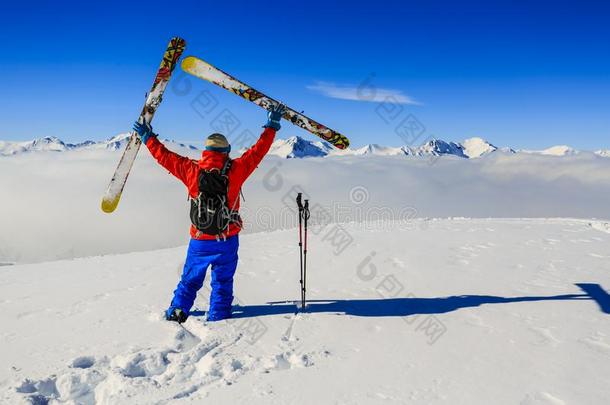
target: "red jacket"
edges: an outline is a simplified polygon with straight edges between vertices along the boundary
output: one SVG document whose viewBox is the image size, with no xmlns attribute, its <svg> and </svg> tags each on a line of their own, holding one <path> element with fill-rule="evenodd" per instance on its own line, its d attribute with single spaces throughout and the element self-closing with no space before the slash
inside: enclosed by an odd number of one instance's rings
<svg viewBox="0 0 610 405">
<path fill-rule="evenodd" d="M 200 169 L 222 169 L 229 154 L 204 150 L 201 159 L 197 161 L 179 155 L 169 150 L 155 137 L 150 137 L 146 144 L 153 157 L 166 169 L 186 185 L 190 197 L 196 198 L 199 192 L 198 188 L 198 175 Z M 240 157 L 234 160 L 228 173 L 229 184 L 228 191 L 229 208 L 238 212 L 240 205 L 239 194 L 242 186 L 245 181 L 257 167 L 268 151 L 274 139 L 276 131 L 271 128 L 266 128 L 261 135 L 257 142 Z M 191 224 L 190 234 L 193 239 L 214 240 L 217 236 L 202 234 Z M 240 226 L 232 224 L 224 236 L 229 237 L 237 234 L 242 230 Z"/>
</svg>

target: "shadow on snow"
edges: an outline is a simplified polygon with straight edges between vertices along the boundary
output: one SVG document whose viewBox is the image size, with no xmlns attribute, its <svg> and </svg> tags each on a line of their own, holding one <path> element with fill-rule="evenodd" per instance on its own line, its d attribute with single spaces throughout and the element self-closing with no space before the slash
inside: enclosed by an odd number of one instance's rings
<svg viewBox="0 0 610 405">
<path fill-rule="evenodd" d="M 442 314 L 465 308 L 476 307 L 486 304 L 506 304 L 524 302 L 550 301 L 589 300 L 595 301 L 603 313 L 610 314 L 610 295 L 598 284 L 590 284 L 578 283 L 577 285 L 585 294 L 570 294 L 547 296 L 504 297 L 481 295 L 467 295 L 432 298 L 418 298 L 414 297 L 398 298 L 328 300 L 308 300 L 307 313 L 330 313 L 366 317 L 401 317 L 422 314 Z M 233 318 L 242 318 L 289 314 L 295 313 L 295 303 L 283 301 L 281 302 L 271 302 L 265 305 L 253 305 L 235 306 L 233 312 Z M 203 315 L 202 311 L 194 311 L 192 315 Z"/>
</svg>

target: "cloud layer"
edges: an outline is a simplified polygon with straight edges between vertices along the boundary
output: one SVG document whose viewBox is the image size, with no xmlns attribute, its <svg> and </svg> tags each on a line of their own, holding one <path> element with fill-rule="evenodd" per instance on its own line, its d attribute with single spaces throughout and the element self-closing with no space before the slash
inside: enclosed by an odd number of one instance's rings
<svg viewBox="0 0 610 405">
<path fill-rule="evenodd" d="M 334 220 L 345 222 L 358 220 L 357 214 L 366 209 L 401 211 L 406 207 L 414 208 L 417 217 L 569 217 L 610 219 L 610 159 L 583 153 L 578 155 L 561 157 L 524 154 L 494 154 L 478 159 L 442 157 L 432 166 L 427 159 L 375 156 L 368 158 L 353 156 L 286 160 L 273 156 L 266 158 L 245 185 L 242 212 L 247 232 L 257 232 L 296 226 L 292 191 L 301 188 L 312 198 L 312 203 L 326 207 Z M 28 262 L 171 247 L 188 244 L 188 203 L 184 186 L 157 164 L 146 150 L 141 151 L 132 171 L 119 208 L 111 215 L 102 213 L 99 207 L 101 197 L 121 152 L 99 150 L 55 153 L 33 153 L 0 158 L 0 189 L 2 193 L 2 208 L 0 212 L 0 262 Z M 366 198 L 360 203 L 352 198 L 354 190 L 364 190 Z M 192 151 L 191 158 L 196 158 L 200 152 Z"/>
</svg>

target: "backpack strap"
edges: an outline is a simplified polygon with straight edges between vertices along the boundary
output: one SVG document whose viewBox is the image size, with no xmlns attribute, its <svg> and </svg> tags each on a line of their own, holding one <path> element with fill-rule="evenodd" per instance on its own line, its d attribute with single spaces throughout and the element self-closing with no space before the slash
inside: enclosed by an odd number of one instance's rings
<svg viewBox="0 0 610 405">
<path fill-rule="evenodd" d="M 226 175 L 230 169 L 232 165 L 232 160 L 229 158 L 228 157 L 221 171 L 221 175 Z"/>
</svg>

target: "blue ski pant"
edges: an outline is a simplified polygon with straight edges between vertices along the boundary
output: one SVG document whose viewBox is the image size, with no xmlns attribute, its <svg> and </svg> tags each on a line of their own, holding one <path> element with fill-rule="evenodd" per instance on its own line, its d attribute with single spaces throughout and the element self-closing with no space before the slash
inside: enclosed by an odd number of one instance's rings
<svg viewBox="0 0 610 405">
<path fill-rule="evenodd" d="M 210 304 L 207 319 L 213 321 L 230 318 L 233 298 L 233 282 L 238 260 L 239 239 L 237 235 L 223 240 L 203 240 L 191 239 L 181 279 L 174 293 L 170 308 L 180 308 L 188 314 L 193 305 L 197 293 L 203 285 L 208 267 L 211 266 L 211 289 Z"/>
</svg>

